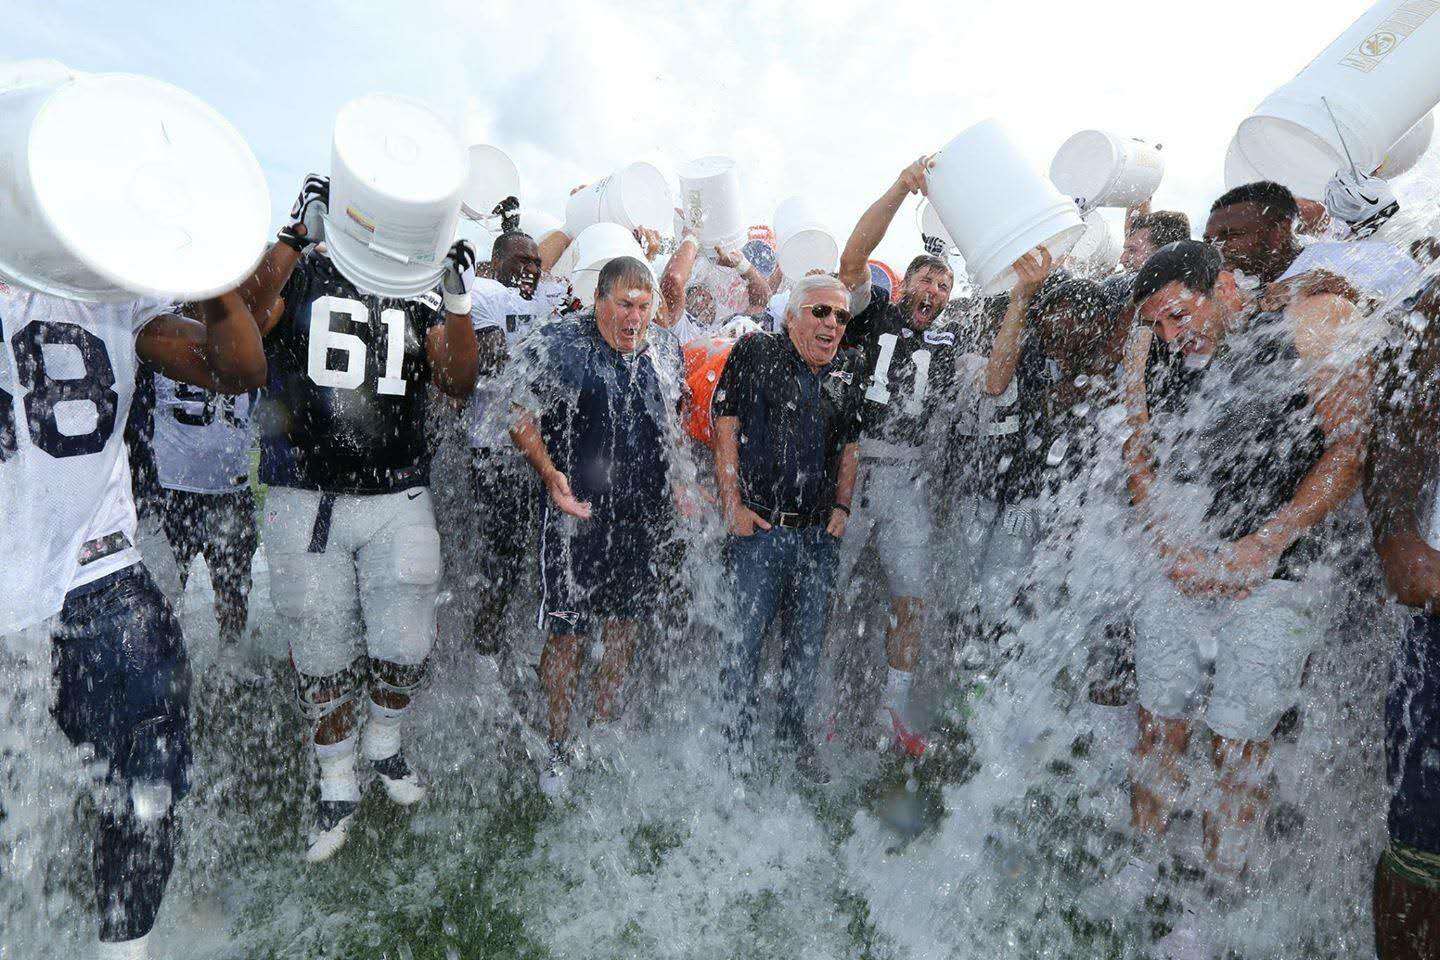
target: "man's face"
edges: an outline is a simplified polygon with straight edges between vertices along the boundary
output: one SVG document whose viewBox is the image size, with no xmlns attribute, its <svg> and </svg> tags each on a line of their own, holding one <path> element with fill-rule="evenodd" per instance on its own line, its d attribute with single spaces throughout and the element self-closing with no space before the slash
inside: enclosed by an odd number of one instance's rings
<svg viewBox="0 0 1440 960">
<path fill-rule="evenodd" d="M 541 273 L 541 261 L 538 247 L 532 239 L 525 237 L 505 241 L 492 258 L 493 276 L 504 286 L 517 290 L 523 299 L 529 300 L 533 298 Z"/>
<path fill-rule="evenodd" d="M 1254 201 L 1230 205 L 1211 214 L 1206 226 L 1204 240 L 1218 247 L 1227 269 L 1241 272 L 1268 282 L 1278 278 L 1294 257 L 1291 219 L 1271 212 L 1262 204 Z"/>
<path fill-rule="evenodd" d="M 1156 250 L 1152 237 L 1152 228 L 1146 227 L 1134 231 L 1126 238 L 1120 259 L 1120 265 L 1124 271 L 1133 273 L 1138 271 Z"/>
<path fill-rule="evenodd" d="M 818 368 L 830 363 L 838 351 L 845 326 L 849 319 L 847 295 L 842 290 L 828 288 L 809 292 L 802 302 L 791 310 L 786 322 L 788 334 L 802 358 L 811 366 Z M 826 316 L 816 317 L 816 307 Z"/>
<path fill-rule="evenodd" d="M 612 347 L 622 353 L 634 353 L 643 346 L 653 310 L 654 294 L 650 286 L 636 285 L 622 280 L 617 282 L 608 295 L 596 300 L 596 319 L 603 339 Z"/>
<path fill-rule="evenodd" d="M 901 283 L 901 309 L 909 313 L 911 326 L 916 329 L 924 329 L 930 325 L 949 301 L 953 285 L 953 277 L 949 272 L 933 266 L 925 266 L 916 270 Z"/>
<path fill-rule="evenodd" d="M 1224 333 L 1228 312 L 1221 298 L 1213 291 L 1209 294 L 1195 293 L 1178 280 L 1171 282 L 1146 299 L 1139 307 L 1139 320 L 1150 326 L 1165 342 L 1185 355 L 1187 364 L 1199 366 L 1209 361 Z"/>
</svg>

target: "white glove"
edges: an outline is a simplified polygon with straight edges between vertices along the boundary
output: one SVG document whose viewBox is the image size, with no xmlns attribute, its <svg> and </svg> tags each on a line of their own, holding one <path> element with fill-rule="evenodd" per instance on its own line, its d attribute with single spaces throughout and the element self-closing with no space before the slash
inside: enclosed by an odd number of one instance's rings
<svg viewBox="0 0 1440 960">
<path fill-rule="evenodd" d="M 276 236 L 278 241 L 302 253 L 311 246 L 324 240 L 324 219 L 328 212 L 330 182 L 328 177 L 323 177 L 317 174 L 310 174 L 306 178 L 291 210 L 289 220 Z M 303 235 L 297 228 L 304 226 Z"/>
<path fill-rule="evenodd" d="M 471 309 L 471 294 L 476 278 L 475 271 L 477 259 L 473 245 L 468 240 L 460 239 L 453 244 L 447 254 L 441 285 L 445 312 L 468 316 Z"/>
<path fill-rule="evenodd" d="M 1325 193 L 1325 205 L 1332 217 L 1349 225 L 1354 236 L 1363 238 L 1370 235 L 1399 210 L 1399 203 L 1393 190 L 1386 181 L 1376 177 L 1357 175 L 1349 169 L 1342 169 L 1330 180 Z"/>
</svg>

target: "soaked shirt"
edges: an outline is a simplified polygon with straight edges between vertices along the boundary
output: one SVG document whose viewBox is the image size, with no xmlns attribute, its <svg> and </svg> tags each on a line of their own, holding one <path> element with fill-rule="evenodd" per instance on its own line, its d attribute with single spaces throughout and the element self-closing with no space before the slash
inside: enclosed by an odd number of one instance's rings
<svg viewBox="0 0 1440 960">
<path fill-rule="evenodd" d="M 1155 434 L 1159 479 L 1202 486 L 1207 500 L 1203 518 L 1207 533 L 1220 541 L 1233 542 L 1255 531 L 1293 497 L 1302 479 L 1314 468 L 1325 452 L 1325 437 L 1308 388 L 1309 365 L 1303 362 L 1295 348 L 1291 328 L 1281 312 L 1255 314 L 1243 328 L 1229 333 L 1206 368 L 1186 370 L 1182 355 L 1156 336 L 1147 368 L 1147 398 Z M 1295 580 L 1303 566 L 1319 554 L 1312 537 L 1304 537 L 1283 554 L 1276 577 Z"/>
<path fill-rule="evenodd" d="M 548 452 L 556 468 L 565 474 L 576 497 L 592 504 L 592 518 L 603 521 L 655 521 L 667 516 L 670 508 L 669 472 L 678 440 L 677 405 L 680 399 L 683 367 L 674 338 L 651 329 L 650 342 L 636 353 L 623 354 L 606 343 L 591 311 L 541 326 L 525 341 L 515 371 L 513 398 L 536 418 Z"/>
<path fill-rule="evenodd" d="M 843 447 L 860 439 L 860 379 L 856 372 L 859 357 L 842 350 L 830 364 L 815 373 L 801 357 L 787 334 L 752 333 L 742 338 L 732 350 L 716 388 L 712 406 L 714 417 L 735 417 L 739 420 L 738 457 L 739 486 L 742 500 L 773 510 L 814 515 L 834 505 Z"/>
<path fill-rule="evenodd" d="M 328 257 L 313 251 L 297 265 L 282 293 L 285 314 L 264 340 L 270 371 L 265 422 L 270 432 L 261 466 L 262 482 L 339 493 L 384 494 L 428 483 L 429 457 L 424 426 L 431 370 L 424 343 L 429 330 L 443 321 L 438 294 L 430 293 L 404 300 L 364 293 L 339 273 Z"/>
<path fill-rule="evenodd" d="M 855 317 L 846 329 L 844 344 L 859 349 L 864 377 L 862 438 L 882 441 L 918 451 L 926 444 L 929 420 L 953 404 L 958 383 L 957 365 L 960 354 L 958 320 L 941 315 L 925 330 L 912 329 L 907 311 L 879 296 L 873 296 L 868 306 Z"/>
</svg>

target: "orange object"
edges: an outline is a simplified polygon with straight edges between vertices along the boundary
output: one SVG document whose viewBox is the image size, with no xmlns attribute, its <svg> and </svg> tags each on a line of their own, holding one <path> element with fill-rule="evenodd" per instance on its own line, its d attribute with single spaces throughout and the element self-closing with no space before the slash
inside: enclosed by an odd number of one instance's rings
<svg viewBox="0 0 1440 960">
<path fill-rule="evenodd" d="M 714 393 L 727 359 L 737 340 L 731 337 L 708 337 L 694 340 L 683 348 L 687 382 L 690 394 L 689 408 L 685 418 L 685 427 L 689 435 L 713 448 L 713 422 L 711 408 Z"/>
</svg>

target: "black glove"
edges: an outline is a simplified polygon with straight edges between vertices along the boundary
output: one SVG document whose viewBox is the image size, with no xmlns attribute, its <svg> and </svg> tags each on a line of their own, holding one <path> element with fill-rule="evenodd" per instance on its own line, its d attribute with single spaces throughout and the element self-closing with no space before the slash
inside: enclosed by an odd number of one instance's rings
<svg viewBox="0 0 1440 960">
<path fill-rule="evenodd" d="M 328 177 L 311 174 L 306 177 L 290 213 L 290 219 L 277 235 L 278 241 L 302 253 L 310 247 L 324 240 L 324 218 L 328 213 L 330 181 Z"/>
</svg>

